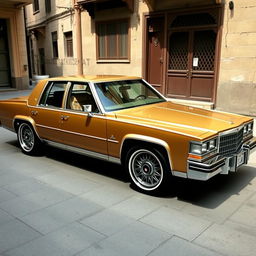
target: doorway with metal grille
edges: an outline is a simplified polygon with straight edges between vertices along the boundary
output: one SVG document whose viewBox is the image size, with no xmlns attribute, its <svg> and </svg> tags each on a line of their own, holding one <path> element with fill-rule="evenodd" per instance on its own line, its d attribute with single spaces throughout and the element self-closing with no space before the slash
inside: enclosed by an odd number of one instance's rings
<svg viewBox="0 0 256 256">
<path fill-rule="evenodd" d="M 218 19 L 219 15 L 217 11 L 211 10 L 210 12 L 206 12 L 177 15 L 170 15 L 169 19 L 167 52 L 168 58 L 167 70 L 166 93 L 168 97 L 184 99 L 208 101 L 213 101 L 215 91 L 217 63 L 218 29 Z"/>
</svg>

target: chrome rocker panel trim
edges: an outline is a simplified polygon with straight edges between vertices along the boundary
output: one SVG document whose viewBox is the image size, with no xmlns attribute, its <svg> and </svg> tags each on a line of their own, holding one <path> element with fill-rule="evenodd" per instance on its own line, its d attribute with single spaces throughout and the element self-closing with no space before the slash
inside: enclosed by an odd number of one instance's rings
<svg viewBox="0 0 256 256">
<path fill-rule="evenodd" d="M 98 159 L 107 161 L 112 162 L 117 164 L 121 164 L 121 162 L 119 158 L 117 158 L 103 154 L 87 150 L 60 143 L 47 140 L 44 140 L 45 144 L 48 145 L 64 150 L 70 151 L 76 153 L 90 157 L 96 158 Z"/>
</svg>

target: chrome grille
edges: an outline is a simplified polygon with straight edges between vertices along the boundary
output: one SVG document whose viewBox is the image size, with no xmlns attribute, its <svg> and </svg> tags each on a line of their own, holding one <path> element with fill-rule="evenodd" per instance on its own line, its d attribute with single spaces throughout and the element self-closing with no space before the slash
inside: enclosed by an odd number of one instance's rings
<svg viewBox="0 0 256 256">
<path fill-rule="evenodd" d="M 226 156 L 231 155 L 236 153 L 241 149 L 243 142 L 243 129 L 240 129 L 239 131 L 228 134 L 227 134 L 220 136 L 219 153 L 221 155 Z"/>
</svg>

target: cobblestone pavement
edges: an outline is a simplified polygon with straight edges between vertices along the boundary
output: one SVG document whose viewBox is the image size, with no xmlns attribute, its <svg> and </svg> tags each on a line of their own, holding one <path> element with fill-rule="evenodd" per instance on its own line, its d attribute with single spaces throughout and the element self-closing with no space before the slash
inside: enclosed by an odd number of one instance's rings
<svg viewBox="0 0 256 256">
<path fill-rule="evenodd" d="M 16 135 L 0 127 L 0 256 L 15 255 L 19 256 L 74 255 L 81 256 L 100 255 L 104 256 L 147 255 L 153 256 L 170 255 L 177 256 L 250 255 L 255 256 L 256 245 L 256 153 L 253 154 L 248 165 L 241 167 L 237 173 L 226 175 L 220 175 L 207 182 L 200 182 L 174 179 L 173 187 L 165 197 L 153 197 L 139 193 L 132 189 L 123 174 L 120 166 L 81 156 L 49 147 L 44 155 L 40 157 L 32 157 L 22 154 L 17 144 Z M 0 93 L 1 98 L 17 93 Z M 29 91 L 18 94 L 25 94 Z"/>
</svg>

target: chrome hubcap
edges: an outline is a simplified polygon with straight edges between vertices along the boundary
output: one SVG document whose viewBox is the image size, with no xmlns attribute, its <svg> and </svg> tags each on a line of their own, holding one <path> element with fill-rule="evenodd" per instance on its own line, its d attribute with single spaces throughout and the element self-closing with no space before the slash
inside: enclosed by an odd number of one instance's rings
<svg viewBox="0 0 256 256">
<path fill-rule="evenodd" d="M 132 155 L 129 162 L 129 171 L 132 178 L 135 183 L 141 188 L 147 190 L 151 190 L 155 189 L 161 184 L 163 177 L 163 171 L 161 163 L 157 156 L 150 151 L 144 149 L 140 149 L 142 150 L 135 151 Z"/>
<path fill-rule="evenodd" d="M 19 128 L 19 139 L 22 149 L 28 152 L 32 150 L 34 145 L 34 135 L 32 129 L 26 124 L 21 124 L 21 126 Z"/>
</svg>

